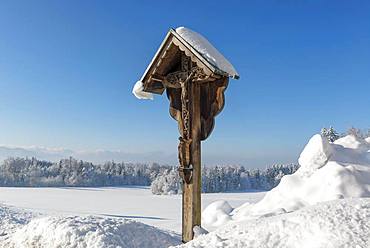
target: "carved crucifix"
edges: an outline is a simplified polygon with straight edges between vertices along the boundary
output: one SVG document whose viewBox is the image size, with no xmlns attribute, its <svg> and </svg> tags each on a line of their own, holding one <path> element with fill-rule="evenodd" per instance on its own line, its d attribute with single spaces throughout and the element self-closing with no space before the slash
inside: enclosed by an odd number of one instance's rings
<svg viewBox="0 0 370 248">
<path fill-rule="evenodd" d="M 182 213 L 182 242 L 190 241 L 193 237 L 193 227 L 201 225 L 201 141 L 207 139 L 213 130 L 215 116 L 222 111 L 224 104 L 224 92 L 228 84 L 229 77 L 238 78 L 239 76 L 228 61 L 202 36 L 186 28 L 179 28 L 175 30 L 171 29 L 139 82 L 143 87 L 143 91 L 152 93 L 161 94 L 165 91 L 170 102 L 170 114 L 178 123 L 180 136 L 178 148 L 179 168 L 179 174 L 183 182 Z M 211 59 L 216 57 L 221 61 L 223 66 L 218 67 Z M 199 42 L 203 44 L 202 53 L 196 49 Z M 190 33 L 191 39 L 187 39 Z M 195 39 L 198 43 L 193 43 Z"/>
<path fill-rule="evenodd" d="M 191 156 L 194 153 L 191 151 L 192 139 L 192 124 L 195 124 L 196 119 L 192 120 L 195 116 L 201 114 L 198 112 L 193 112 L 197 110 L 190 105 L 193 95 L 201 92 L 194 92 L 193 90 L 199 82 L 207 78 L 202 69 L 196 66 L 192 66 L 192 62 L 185 54 L 181 56 L 181 70 L 174 72 L 168 74 L 164 79 L 165 84 L 167 88 L 181 89 L 181 115 L 175 117 L 179 123 L 180 133 L 178 149 L 178 154 L 180 166 L 179 167 L 179 172 L 180 176 L 186 184 L 190 184 L 193 176 L 194 163 Z M 200 135 L 196 135 L 197 138 Z M 193 141 L 197 143 L 197 140 Z"/>
<path fill-rule="evenodd" d="M 170 114 L 178 121 L 180 134 L 178 148 L 179 164 L 179 174 L 183 181 L 183 241 L 188 241 L 192 239 L 193 235 L 193 226 L 201 226 L 201 141 L 208 137 L 213 128 L 214 122 L 214 116 L 222 109 L 224 102 L 223 92 L 227 85 L 227 78 L 217 79 L 212 79 L 204 73 L 202 69 L 192 62 L 189 57 L 183 54 L 181 58 L 181 70 L 169 73 L 164 79 L 167 90 L 167 94 L 170 100 Z"/>
</svg>

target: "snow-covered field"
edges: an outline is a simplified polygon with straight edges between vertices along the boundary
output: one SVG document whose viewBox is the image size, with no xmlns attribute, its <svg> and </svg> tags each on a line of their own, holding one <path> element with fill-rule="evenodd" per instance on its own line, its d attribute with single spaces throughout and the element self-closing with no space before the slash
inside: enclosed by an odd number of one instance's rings
<svg viewBox="0 0 370 248">
<path fill-rule="evenodd" d="M 40 247 L 58 247 L 57 245 L 73 247 L 73 244 L 78 244 L 82 247 L 115 247 L 126 244 L 122 247 L 164 247 L 180 243 L 181 221 L 181 195 L 153 195 L 148 187 L 121 187 L 79 188 L 75 187 L 65 188 L 35 188 L 1 187 L 0 192 L 0 203 L 4 205 L 0 209 L 0 247 Z M 251 192 L 247 193 L 224 193 L 202 194 L 202 205 L 207 207 L 211 202 L 223 199 L 227 199 L 234 208 L 248 201 L 252 203 L 259 201 L 264 196 L 265 192 Z M 139 223 L 143 223 L 160 228 L 156 229 Z M 146 238 L 141 237 L 133 238 L 139 234 Z M 146 239 L 149 243 L 142 243 Z M 100 228 L 99 233 L 95 228 Z"/>
<path fill-rule="evenodd" d="M 203 195 L 202 227 L 208 230 L 196 229 L 196 239 L 182 246 L 179 235 L 181 224 L 181 196 L 160 196 L 152 195 L 148 188 L 137 187 L 129 188 L 0 188 L 0 203 L 6 205 L 0 205 L 0 247 L 161 247 L 173 246 L 198 248 L 219 247 L 256 247 L 271 248 L 279 247 L 330 248 L 339 247 L 370 248 L 370 139 L 363 139 L 349 135 L 330 144 L 323 136 L 315 135 L 310 140 L 301 154 L 299 161 L 301 166 L 294 174 L 283 177 L 279 185 L 268 192 L 208 194 Z"/>
<path fill-rule="evenodd" d="M 181 232 L 181 195 L 153 195 L 148 187 L 118 187 L 84 188 L 75 187 L 63 188 L 29 188 L 7 187 L 0 187 L 0 203 L 20 208 L 37 213 L 49 215 L 61 214 L 64 215 L 93 215 L 103 217 L 122 218 L 126 218 L 138 221 L 164 229 L 173 231 L 179 233 Z M 239 206 L 247 201 L 253 203 L 257 202 L 264 196 L 264 192 L 248 193 L 215 193 L 202 195 L 202 203 L 204 207 L 217 200 L 226 199 L 234 208 Z"/>
</svg>

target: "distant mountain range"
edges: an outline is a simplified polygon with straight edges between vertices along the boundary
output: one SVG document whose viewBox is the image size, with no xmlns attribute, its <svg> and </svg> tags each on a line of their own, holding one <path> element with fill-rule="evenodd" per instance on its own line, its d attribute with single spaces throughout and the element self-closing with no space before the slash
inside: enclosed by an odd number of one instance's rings
<svg viewBox="0 0 370 248">
<path fill-rule="evenodd" d="M 28 147 L 16 147 L 10 146 L 0 145 L 0 161 L 1 161 L 9 157 L 35 157 L 42 160 L 55 161 L 65 158 L 72 157 L 86 161 L 89 161 L 95 163 L 100 163 L 113 160 L 117 162 L 149 162 L 168 163 L 172 163 L 176 164 L 177 155 L 175 154 L 170 155 L 159 152 L 135 153 L 131 153 L 117 150 L 117 151 L 104 150 L 84 151 L 76 151 L 68 149 L 60 148 L 51 148 L 34 146 Z"/>
<path fill-rule="evenodd" d="M 4 145 L 0 145 L 0 162 L 9 157 L 35 157 L 40 160 L 57 161 L 61 159 L 71 157 L 82 160 L 95 163 L 103 163 L 107 161 L 124 162 L 148 163 L 155 162 L 162 164 L 177 165 L 178 163 L 177 149 L 174 146 L 173 153 L 165 153 L 160 151 L 154 152 L 135 153 L 118 150 L 93 150 L 79 151 L 62 148 L 52 148 L 36 146 L 22 147 Z M 247 153 L 243 156 L 228 155 L 221 153 L 207 153 L 207 151 L 202 153 L 202 164 L 207 166 L 218 165 L 243 165 L 248 168 L 263 168 L 275 164 L 288 164 L 296 161 L 294 154 L 280 153 L 267 153 L 259 154 Z"/>
</svg>

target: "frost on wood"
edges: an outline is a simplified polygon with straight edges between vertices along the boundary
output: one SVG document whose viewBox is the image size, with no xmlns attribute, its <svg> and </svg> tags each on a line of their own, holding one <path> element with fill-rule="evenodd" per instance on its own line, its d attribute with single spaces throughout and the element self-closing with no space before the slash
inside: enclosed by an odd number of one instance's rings
<svg viewBox="0 0 370 248">
<path fill-rule="evenodd" d="M 141 81 L 137 81 L 134 86 L 132 92 L 138 99 L 146 99 L 153 100 L 153 94 L 148 92 L 145 92 L 143 89 L 143 83 Z"/>
<path fill-rule="evenodd" d="M 187 42 L 196 50 L 210 63 L 222 71 L 235 78 L 239 78 L 239 75 L 231 63 L 211 44 L 208 40 L 198 33 L 184 27 L 176 27 L 176 32 Z"/>
</svg>

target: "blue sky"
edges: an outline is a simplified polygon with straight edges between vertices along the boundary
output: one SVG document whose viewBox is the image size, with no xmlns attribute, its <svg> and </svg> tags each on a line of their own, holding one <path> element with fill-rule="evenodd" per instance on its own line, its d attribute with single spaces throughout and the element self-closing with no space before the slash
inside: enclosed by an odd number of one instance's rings
<svg viewBox="0 0 370 248">
<path fill-rule="evenodd" d="M 341 132 L 352 126 L 369 128 L 370 83 L 370 5 L 366 1 L 230 1 L 15 1 L 0 1 L 0 144 L 17 146 L 29 146 L 62 147 L 77 150 L 120 150 L 133 153 L 161 153 L 169 155 L 168 163 L 175 163 L 178 133 L 176 122 L 168 115 L 168 102 L 165 96 L 157 96 L 154 101 L 139 101 L 131 93 L 132 85 L 139 79 L 170 27 L 185 26 L 201 33 L 231 61 L 241 76 L 240 80 L 232 80 L 226 93 L 226 105 L 223 111 L 217 118 L 213 134 L 203 145 L 203 160 L 205 164 L 228 163 L 263 167 L 274 162 L 294 162 L 307 140 L 324 126 L 334 125 Z"/>
</svg>

